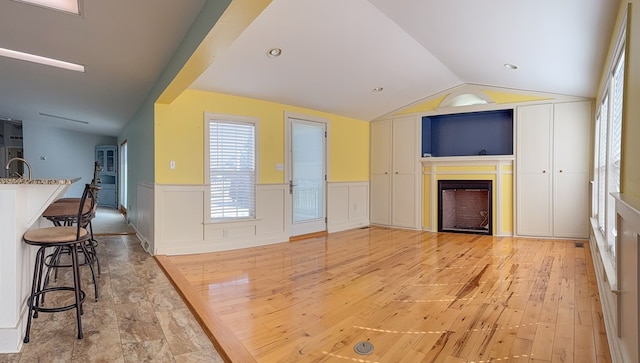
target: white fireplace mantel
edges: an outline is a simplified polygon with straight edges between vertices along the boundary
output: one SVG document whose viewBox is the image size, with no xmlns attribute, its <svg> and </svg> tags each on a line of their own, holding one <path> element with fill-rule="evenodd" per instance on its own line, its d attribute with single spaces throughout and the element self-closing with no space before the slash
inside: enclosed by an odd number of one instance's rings
<svg viewBox="0 0 640 363">
<path fill-rule="evenodd" d="M 424 199 L 423 203 L 424 209 L 423 230 L 437 231 L 438 227 L 437 215 L 438 199 L 438 180 L 492 180 L 492 224 L 493 235 L 500 236 L 513 236 L 513 215 L 514 206 L 513 199 L 514 181 L 513 177 L 514 163 L 514 155 L 479 155 L 474 156 L 430 157 L 420 158 L 423 170 Z"/>
</svg>

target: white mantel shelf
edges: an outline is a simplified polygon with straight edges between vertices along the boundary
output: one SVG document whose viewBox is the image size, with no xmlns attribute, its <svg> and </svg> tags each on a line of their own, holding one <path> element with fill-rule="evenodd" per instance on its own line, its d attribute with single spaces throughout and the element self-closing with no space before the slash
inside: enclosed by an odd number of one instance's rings
<svg viewBox="0 0 640 363">
<path fill-rule="evenodd" d="M 43 221 L 42 226 L 51 226 L 50 222 L 41 219 L 41 215 L 50 204 L 63 195 L 69 186 L 79 179 L 33 179 L 35 180 L 5 178 L 0 180 L 0 290 L 2 294 L 0 301 L 0 353 L 18 353 L 22 345 L 22 340 L 26 315 L 26 298 L 30 290 L 36 249 L 23 243 L 22 236 L 29 229 L 33 227 L 40 227 L 40 221 Z"/>
<path fill-rule="evenodd" d="M 472 163 L 486 163 L 493 164 L 500 161 L 514 161 L 515 157 L 512 155 L 479 155 L 477 156 L 458 156 L 436 157 L 428 157 L 420 158 L 420 160 L 423 164 L 434 163 L 463 163 L 467 164 Z"/>
</svg>

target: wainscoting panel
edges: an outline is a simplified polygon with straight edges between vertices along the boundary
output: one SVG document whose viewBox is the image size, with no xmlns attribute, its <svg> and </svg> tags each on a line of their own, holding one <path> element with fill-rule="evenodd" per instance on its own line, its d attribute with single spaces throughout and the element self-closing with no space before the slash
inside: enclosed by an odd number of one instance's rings
<svg viewBox="0 0 640 363">
<path fill-rule="evenodd" d="M 205 191 L 203 186 L 162 186 L 157 194 L 156 204 L 159 214 L 157 215 L 158 229 L 163 240 L 174 242 L 183 242 L 203 240 L 203 233 L 204 199 Z"/>
<path fill-rule="evenodd" d="M 597 222 L 592 220 L 590 243 L 596 276 L 607 336 L 613 362 L 637 362 L 640 358 L 639 343 L 640 333 L 639 314 L 638 307 L 640 282 L 638 264 L 640 258 L 638 244 L 640 240 L 640 200 L 621 193 L 613 193 L 616 203 L 616 223 L 617 235 L 615 256 L 617 266 L 612 266 L 604 259 L 609 258 L 607 252 L 601 250 L 601 246 L 606 246 L 604 238 L 598 229 Z"/>
<path fill-rule="evenodd" d="M 257 186 L 257 219 L 221 223 L 209 222 L 206 217 L 206 202 L 207 190 L 205 185 L 157 185 L 139 185 L 138 190 L 138 231 L 142 241 L 152 247 L 148 249 L 149 253 L 170 255 L 202 253 L 244 248 L 288 241 L 289 237 L 288 212 L 288 184 L 269 184 Z M 328 184 L 328 232 L 335 232 L 369 225 L 369 182 L 339 182 Z"/>
<path fill-rule="evenodd" d="M 616 253 L 618 265 L 617 269 L 618 287 L 619 293 L 618 304 L 620 343 L 624 362 L 638 362 L 640 358 L 639 345 L 640 332 L 638 304 L 639 298 L 638 293 L 639 289 L 638 266 L 640 249 L 637 247 L 640 239 L 640 200 L 621 194 L 616 195 L 617 231 L 617 249 Z"/>
<path fill-rule="evenodd" d="M 606 268 L 603 262 L 603 254 L 607 252 L 601 252 L 599 247 L 605 244 L 597 242 L 601 235 L 597 237 L 594 232 L 597 227 L 597 221 L 592 221 L 593 228 L 591 232 L 589 243 L 591 248 L 591 252 L 598 288 L 603 315 L 604 320 L 607 333 L 607 337 L 612 357 L 613 362 L 623 362 L 620 341 L 618 337 L 619 318 L 618 313 L 618 303 L 617 294 L 613 292 L 617 289 L 615 282 L 607 278 Z"/>
<path fill-rule="evenodd" d="M 285 222 L 285 204 L 287 190 L 287 186 L 278 184 L 279 185 L 263 185 L 259 186 L 257 210 L 257 216 L 259 221 L 256 233 L 260 235 L 281 235 L 285 233 L 287 229 Z"/>
<path fill-rule="evenodd" d="M 155 185 L 156 214 L 156 234 L 154 254 L 161 254 L 172 255 L 202 253 L 251 247 L 287 241 L 288 235 L 284 220 L 284 200 L 286 185 L 282 184 L 257 185 L 257 219 L 243 220 L 221 223 L 209 222 L 206 218 L 206 207 L 207 185 Z"/>
<path fill-rule="evenodd" d="M 137 185 L 137 199 L 136 222 L 134 226 L 137 235 L 141 242 L 144 249 L 151 254 L 156 254 L 154 244 L 154 188 L 153 184 L 141 183 Z"/>
<path fill-rule="evenodd" d="M 329 233 L 356 228 L 369 225 L 369 182 L 335 182 L 333 183 L 328 183 L 328 220 L 327 228 Z"/>
</svg>

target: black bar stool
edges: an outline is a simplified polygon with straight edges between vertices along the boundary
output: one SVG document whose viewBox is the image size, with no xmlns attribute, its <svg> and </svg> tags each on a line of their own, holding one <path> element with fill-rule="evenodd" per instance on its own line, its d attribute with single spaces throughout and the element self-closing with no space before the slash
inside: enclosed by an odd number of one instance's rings
<svg viewBox="0 0 640 363">
<path fill-rule="evenodd" d="M 77 214 L 80 203 L 80 197 L 67 200 L 55 202 L 45 209 L 42 216 L 52 222 L 56 226 L 71 226 L 75 224 L 77 220 Z M 85 249 L 82 250 L 84 261 L 79 265 L 90 265 L 94 285 L 95 295 L 96 302 L 98 299 L 98 287 L 94 265 L 97 264 L 98 276 L 101 272 L 101 268 L 96 248 L 98 240 L 94 239 L 91 221 L 95 216 L 95 211 L 89 218 L 88 225 L 83 227 L 88 229 L 90 237 L 85 244 Z M 58 268 L 63 267 L 72 267 L 69 265 L 61 264 L 59 260 L 62 254 L 69 251 L 68 246 L 58 246 L 50 256 L 48 264 L 49 268 L 54 268 L 54 281 L 57 280 L 58 272 Z M 100 188 L 96 185 L 90 183 L 89 186 L 94 192 L 87 198 L 92 198 L 97 195 Z M 47 274 L 45 280 L 45 287 L 48 282 L 49 275 Z M 85 208 L 89 208 L 88 203 L 85 203 Z"/>
<path fill-rule="evenodd" d="M 23 241 L 27 244 L 39 247 L 36 256 L 31 292 L 27 300 L 29 310 L 24 342 L 28 344 L 29 340 L 32 318 L 37 318 L 39 312 L 50 313 L 76 309 L 76 315 L 78 334 L 78 340 L 83 338 L 81 318 L 82 312 L 82 305 L 86 296 L 81 287 L 78 257 L 78 249 L 87 255 L 86 244 L 91 237 L 86 227 L 95 214 L 97 206 L 95 188 L 87 184 L 81 197 L 76 216 L 76 226 L 59 226 L 29 230 L 23 235 Z M 45 250 L 50 247 L 57 249 L 62 248 L 68 248 L 71 255 L 71 265 L 73 272 L 73 286 L 61 286 L 49 287 L 44 283 L 48 277 L 51 267 L 55 265 L 54 254 L 47 256 Z M 75 302 L 64 306 L 50 307 L 43 306 L 44 296 L 48 293 L 54 293 L 61 291 L 73 291 L 75 296 Z"/>
</svg>

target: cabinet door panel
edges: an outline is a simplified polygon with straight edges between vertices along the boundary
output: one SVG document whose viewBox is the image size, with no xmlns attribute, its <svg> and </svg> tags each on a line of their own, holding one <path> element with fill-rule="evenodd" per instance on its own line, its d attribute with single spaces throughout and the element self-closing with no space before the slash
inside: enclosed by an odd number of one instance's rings
<svg viewBox="0 0 640 363">
<path fill-rule="evenodd" d="M 416 204 L 418 202 L 414 192 L 415 188 L 415 175 L 411 174 L 399 174 L 393 176 L 392 206 L 391 210 L 392 220 L 392 224 L 395 226 L 410 228 L 416 228 L 415 222 L 416 212 Z"/>
<path fill-rule="evenodd" d="M 519 172 L 530 173 L 551 173 L 551 157 L 552 139 L 551 134 L 552 130 L 551 125 L 553 107 L 549 104 L 544 105 L 539 105 L 519 107 L 517 113 L 517 140 L 516 155 L 517 161 L 516 166 Z"/>
<path fill-rule="evenodd" d="M 587 173 L 577 173 L 564 172 L 554 174 L 554 236 L 566 238 L 587 238 L 589 234 L 588 230 L 589 222 L 589 185 Z"/>
<path fill-rule="evenodd" d="M 390 174 L 391 156 L 391 138 L 392 132 L 390 120 L 371 122 L 371 137 L 371 174 L 382 174 L 386 173 Z"/>
<path fill-rule="evenodd" d="M 390 197 L 391 180 L 389 174 L 375 174 L 371 176 L 370 189 L 370 222 L 376 224 L 390 225 L 391 223 L 390 210 L 391 212 Z"/>
<path fill-rule="evenodd" d="M 546 237 L 551 236 L 552 232 L 551 189 L 551 173 L 543 174 L 518 174 L 517 197 L 516 203 L 517 207 L 517 233 L 521 235 Z"/>
<path fill-rule="evenodd" d="M 591 119 L 591 102 L 573 102 L 571 103 L 555 104 L 554 109 L 554 168 L 557 173 L 560 169 L 564 172 L 589 172 L 590 125 Z"/>
<path fill-rule="evenodd" d="M 417 121 L 414 116 L 410 118 L 394 119 L 393 122 L 393 159 L 392 161 L 394 174 L 416 174 L 416 163 L 418 152 L 416 146 Z M 410 192 L 409 190 L 404 192 Z"/>
</svg>

